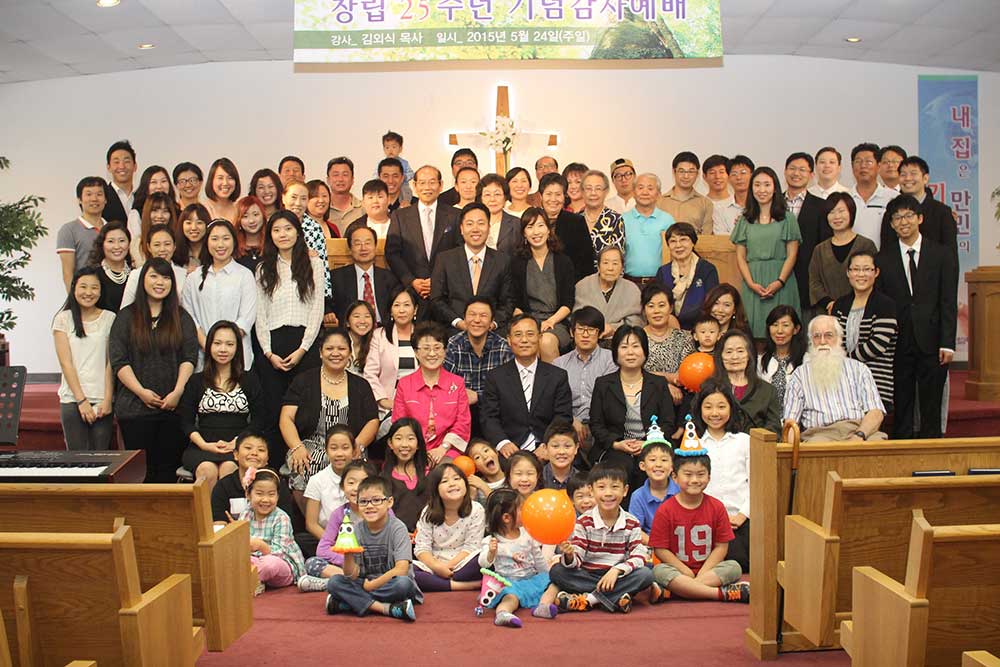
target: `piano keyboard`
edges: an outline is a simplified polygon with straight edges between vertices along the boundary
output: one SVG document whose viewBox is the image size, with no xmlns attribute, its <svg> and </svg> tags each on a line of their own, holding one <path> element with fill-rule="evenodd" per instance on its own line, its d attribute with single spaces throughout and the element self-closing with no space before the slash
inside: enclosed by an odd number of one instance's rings
<svg viewBox="0 0 1000 667">
<path fill-rule="evenodd" d="M 145 475 L 145 457 L 142 451 L 26 451 L 0 452 L 0 483 L 42 483 L 46 482 L 61 483 L 99 483 L 112 482 L 141 483 Z"/>
</svg>

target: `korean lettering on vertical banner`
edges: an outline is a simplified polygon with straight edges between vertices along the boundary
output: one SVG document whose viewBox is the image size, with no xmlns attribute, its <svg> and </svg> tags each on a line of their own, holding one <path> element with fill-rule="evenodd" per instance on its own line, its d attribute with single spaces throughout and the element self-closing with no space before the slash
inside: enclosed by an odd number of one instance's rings
<svg viewBox="0 0 1000 667">
<path fill-rule="evenodd" d="M 930 167 L 930 187 L 934 197 L 951 207 L 957 218 L 959 265 L 960 272 L 958 334 L 956 360 L 968 359 L 968 294 L 963 275 L 979 265 L 979 198 L 978 77 L 974 75 L 920 76 L 918 82 L 919 128 L 919 151 Z"/>
<path fill-rule="evenodd" d="M 627 59 L 714 58 L 722 56 L 720 0 L 294 0 L 294 59 L 296 63 L 346 63 L 455 60 L 598 59 L 602 60 Z"/>
</svg>

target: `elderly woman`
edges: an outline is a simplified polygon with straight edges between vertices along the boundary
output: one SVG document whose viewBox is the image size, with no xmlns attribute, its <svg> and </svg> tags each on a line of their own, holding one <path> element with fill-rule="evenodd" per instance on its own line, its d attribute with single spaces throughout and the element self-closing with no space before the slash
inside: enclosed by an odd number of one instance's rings
<svg viewBox="0 0 1000 667">
<path fill-rule="evenodd" d="M 571 260 L 561 252 L 561 243 L 541 210 L 536 208 L 529 208 L 522 216 L 521 226 L 524 243 L 511 262 L 510 274 L 515 304 L 515 314 L 526 312 L 539 322 L 541 334 L 539 355 L 542 361 L 550 363 L 558 357 L 561 349 L 568 349 L 572 340 L 567 324 L 574 304 L 575 269 Z"/>
<path fill-rule="evenodd" d="M 831 313 L 836 300 L 852 293 L 847 270 L 848 258 L 855 252 L 877 253 L 877 249 L 873 241 L 853 231 L 857 211 L 855 201 L 849 193 L 837 192 L 830 195 L 825 201 L 823 212 L 833 232 L 833 237 L 825 240 L 815 247 L 809 265 L 809 302 L 815 308 Z"/>
<path fill-rule="evenodd" d="M 587 224 L 595 255 L 600 253 L 606 246 L 615 246 L 624 250 L 625 246 L 625 236 L 624 227 L 621 215 L 605 205 L 605 200 L 610 187 L 609 179 L 604 173 L 598 170 L 589 170 L 583 177 L 582 184 L 583 200 L 585 205 L 582 214 Z"/>
<path fill-rule="evenodd" d="M 847 278 L 852 291 L 833 302 L 832 315 L 836 317 L 845 333 L 844 343 L 848 357 L 864 363 L 871 371 L 887 413 L 891 412 L 893 403 L 894 357 L 899 330 L 896 314 L 896 304 L 889 298 L 873 289 L 880 270 L 876 266 L 875 251 L 855 250 L 848 259 Z"/>
<path fill-rule="evenodd" d="M 672 292 L 674 312 L 682 328 L 690 330 L 701 313 L 704 301 L 708 293 L 719 284 L 718 270 L 711 262 L 701 259 L 694 250 L 698 237 L 694 226 L 686 222 L 677 222 L 666 231 L 666 241 L 670 251 L 671 261 L 661 267 L 656 276 L 656 281 L 666 286 Z"/>
<path fill-rule="evenodd" d="M 759 378 L 756 371 L 757 361 L 752 340 L 743 330 L 732 328 L 725 334 L 715 348 L 715 371 L 713 377 L 733 392 L 739 407 L 736 417 L 740 432 L 748 433 L 751 428 L 765 428 L 779 434 L 781 427 L 781 411 L 776 392 L 771 384 Z"/>
<path fill-rule="evenodd" d="M 592 460 L 609 462 L 621 465 L 629 474 L 633 482 L 638 481 L 638 461 L 653 416 L 657 417 L 657 425 L 666 433 L 672 433 L 675 420 L 675 412 L 664 379 L 643 369 L 648 357 L 648 342 L 646 334 L 640 326 L 624 325 L 618 329 L 612 341 L 611 351 L 614 362 L 620 367 L 618 371 L 598 378 L 594 386 L 590 411 L 590 427 L 595 441 L 591 453 Z"/>
<path fill-rule="evenodd" d="M 326 329 L 319 337 L 321 366 L 302 372 L 292 382 L 284 398 L 280 413 L 279 428 L 287 449 L 286 462 L 291 473 L 290 482 L 296 501 L 304 511 L 304 493 L 308 479 L 327 466 L 325 443 L 327 431 L 335 424 L 346 424 L 354 435 L 356 443 L 362 452 L 374 441 L 378 427 L 378 408 L 370 385 L 364 378 L 347 371 L 351 351 L 350 335 L 344 328 Z"/>
<path fill-rule="evenodd" d="M 673 295 L 663 284 L 652 282 L 644 288 L 641 296 L 642 312 L 647 323 L 644 329 L 649 340 L 647 360 L 645 367 L 647 371 L 664 377 L 670 385 L 670 390 L 674 404 L 680 404 L 683 397 L 683 391 L 678 380 L 678 371 L 681 363 L 686 356 L 695 351 L 692 336 L 678 327 L 675 320 L 671 316 L 673 309 Z"/>
<path fill-rule="evenodd" d="M 605 327 L 601 337 L 605 347 L 621 324 L 642 325 L 641 308 L 641 295 L 637 286 L 623 277 L 624 258 L 622 250 L 614 246 L 610 246 L 602 250 L 598 258 L 598 272 L 584 278 L 576 283 L 574 311 L 586 306 L 592 306 L 601 312 L 605 320 Z"/>
<path fill-rule="evenodd" d="M 594 273 L 595 264 L 594 259 L 595 255 L 584 217 L 565 210 L 567 182 L 560 173 L 547 173 L 539 181 L 539 191 L 542 201 L 542 208 L 548 221 L 552 224 L 566 254 L 573 261 L 577 280 Z"/>
<path fill-rule="evenodd" d="M 506 179 L 497 174 L 487 174 L 478 182 L 476 190 L 477 194 L 476 200 L 485 205 L 489 211 L 490 217 L 489 222 L 490 226 L 486 246 L 511 256 L 521 247 L 523 239 L 520 233 L 520 220 L 503 209 L 510 195 Z"/>
</svg>

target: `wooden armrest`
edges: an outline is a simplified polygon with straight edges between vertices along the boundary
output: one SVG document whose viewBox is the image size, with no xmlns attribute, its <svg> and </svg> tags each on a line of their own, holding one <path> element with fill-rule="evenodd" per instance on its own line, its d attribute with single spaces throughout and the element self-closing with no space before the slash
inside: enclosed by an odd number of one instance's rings
<svg viewBox="0 0 1000 667">
<path fill-rule="evenodd" d="M 1000 667 L 1000 659 L 987 651 L 972 651 L 962 653 L 962 667 Z"/>
<path fill-rule="evenodd" d="M 853 594 L 852 627 L 850 643 L 852 660 L 857 664 L 886 665 L 924 665 L 929 604 L 927 599 L 915 597 L 907 592 L 903 584 L 870 567 L 855 567 L 853 571 Z"/>
<path fill-rule="evenodd" d="M 191 576 L 186 574 L 176 574 L 168 577 L 142 595 L 140 601 L 134 605 L 120 610 L 122 645 L 126 664 L 164 664 L 193 665 L 200 651 L 194 644 L 195 637 L 192 632 Z"/>
<path fill-rule="evenodd" d="M 832 535 L 823 527 L 798 515 L 785 516 L 785 557 L 782 578 L 785 595 L 785 619 L 807 639 L 817 646 L 829 646 L 835 643 L 835 608 L 837 597 L 837 572 L 839 561 L 840 538 Z"/>
<path fill-rule="evenodd" d="M 75 660 L 67 664 L 66 667 L 97 667 L 97 662 L 90 660 Z"/>
<path fill-rule="evenodd" d="M 852 648 L 853 620 L 846 620 L 841 622 L 840 631 L 840 644 L 844 651 L 850 656 L 852 655 L 851 646 Z"/>
<path fill-rule="evenodd" d="M 249 522 L 237 520 L 198 544 L 201 581 L 202 607 L 205 617 L 206 640 L 210 651 L 222 651 L 251 627 L 253 617 L 252 613 L 253 589 L 251 585 L 250 540 Z"/>
</svg>

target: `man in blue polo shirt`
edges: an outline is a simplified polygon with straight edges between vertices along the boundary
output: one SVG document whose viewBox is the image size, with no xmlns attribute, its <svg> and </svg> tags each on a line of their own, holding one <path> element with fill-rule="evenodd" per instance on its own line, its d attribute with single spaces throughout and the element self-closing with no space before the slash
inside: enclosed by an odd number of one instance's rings
<svg viewBox="0 0 1000 667">
<path fill-rule="evenodd" d="M 661 182 L 657 175 L 650 173 L 643 173 L 636 178 L 634 194 L 636 206 L 622 214 L 625 231 L 626 244 L 625 259 L 625 273 L 627 277 L 641 286 L 653 280 L 663 262 L 664 233 L 674 222 L 674 217 L 655 206 L 661 194 Z"/>
</svg>

